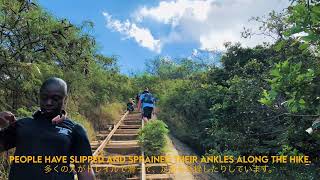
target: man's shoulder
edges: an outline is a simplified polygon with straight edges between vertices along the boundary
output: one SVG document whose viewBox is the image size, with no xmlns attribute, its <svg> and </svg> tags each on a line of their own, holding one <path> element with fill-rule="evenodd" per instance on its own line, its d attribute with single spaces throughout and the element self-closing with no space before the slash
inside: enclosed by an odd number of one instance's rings
<svg viewBox="0 0 320 180">
<path fill-rule="evenodd" d="M 30 123 L 34 122 L 32 117 L 24 117 L 17 120 L 18 125 L 19 124 L 24 123 Z"/>
<path fill-rule="evenodd" d="M 61 122 L 63 123 L 63 124 L 74 127 L 74 126 L 78 124 L 73 120 L 69 118 L 67 118 Z"/>
<path fill-rule="evenodd" d="M 73 120 L 69 118 L 65 119 L 62 123 L 66 126 L 71 127 L 75 133 L 85 133 L 86 131 L 84 127 L 82 127 L 84 126 L 80 124 Z"/>
</svg>

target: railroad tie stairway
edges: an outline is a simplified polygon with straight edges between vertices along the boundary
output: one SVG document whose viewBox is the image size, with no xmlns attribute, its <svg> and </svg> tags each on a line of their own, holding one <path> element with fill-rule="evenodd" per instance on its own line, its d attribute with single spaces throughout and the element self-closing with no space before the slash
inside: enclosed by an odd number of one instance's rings
<svg viewBox="0 0 320 180">
<path fill-rule="evenodd" d="M 165 163 L 146 163 L 139 161 L 133 161 L 133 157 L 140 157 L 144 158 L 144 153 L 138 142 L 138 134 L 139 128 L 143 127 L 140 113 L 134 112 L 130 113 L 126 112 L 119 121 L 114 127 L 111 131 L 107 130 L 101 131 L 97 134 L 97 140 L 92 142 L 91 143 L 92 151 L 94 156 L 100 155 L 104 155 L 104 163 L 96 164 L 92 164 L 92 168 L 94 169 L 97 179 L 101 180 L 108 179 L 147 180 L 168 180 L 172 179 L 170 174 L 168 174 L 169 165 Z"/>
</svg>

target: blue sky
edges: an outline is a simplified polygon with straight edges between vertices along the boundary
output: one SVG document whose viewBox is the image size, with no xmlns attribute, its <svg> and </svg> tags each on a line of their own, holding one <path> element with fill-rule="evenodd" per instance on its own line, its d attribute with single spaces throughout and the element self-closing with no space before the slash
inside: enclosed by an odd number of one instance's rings
<svg viewBox="0 0 320 180">
<path fill-rule="evenodd" d="M 197 56 L 201 50 L 207 50 L 211 52 L 223 50 L 223 43 L 228 41 L 233 42 L 240 42 L 245 46 L 253 46 L 264 41 L 270 41 L 270 39 L 262 37 L 257 37 L 250 39 L 241 39 L 240 34 L 244 26 L 254 29 L 258 28 L 258 24 L 248 22 L 248 19 L 253 16 L 261 16 L 265 15 L 272 10 L 280 11 L 288 5 L 288 0 L 151 0 L 62 0 L 38 0 L 39 4 L 57 18 L 67 18 L 73 23 L 79 25 L 84 21 L 89 20 L 93 22 L 95 26 L 92 33 L 100 46 L 100 53 L 107 55 L 114 55 L 118 57 L 120 67 L 122 73 L 138 72 L 144 70 L 144 62 L 157 56 L 165 56 L 173 58 L 177 58 Z"/>
</svg>

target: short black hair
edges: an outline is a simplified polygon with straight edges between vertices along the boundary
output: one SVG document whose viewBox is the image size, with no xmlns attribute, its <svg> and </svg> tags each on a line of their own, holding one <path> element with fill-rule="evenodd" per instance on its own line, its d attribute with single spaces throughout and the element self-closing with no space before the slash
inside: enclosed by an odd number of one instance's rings
<svg viewBox="0 0 320 180">
<path fill-rule="evenodd" d="M 48 86 L 53 84 L 59 86 L 63 91 L 65 96 L 66 94 L 67 96 L 67 84 L 63 79 L 55 77 L 51 77 L 49 78 L 45 81 L 43 83 L 40 88 L 40 92 L 41 92 Z"/>
</svg>

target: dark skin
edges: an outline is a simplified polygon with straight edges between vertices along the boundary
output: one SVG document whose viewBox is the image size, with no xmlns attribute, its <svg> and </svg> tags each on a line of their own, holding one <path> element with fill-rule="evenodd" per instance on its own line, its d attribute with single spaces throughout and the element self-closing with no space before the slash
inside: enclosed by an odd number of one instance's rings
<svg viewBox="0 0 320 180">
<path fill-rule="evenodd" d="M 67 97 L 66 84 L 63 80 L 56 78 L 58 79 L 55 79 L 51 82 L 42 86 L 40 90 L 40 108 L 43 115 L 49 119 L 52 119 L 52 123 L 59 123 L 61 122 L 66 118 L 63 116 L 60 117 L 61 113 L 65 106 Z M 16 120 L 15 116 L 10 112 L 0 112 L 0 125 L 7 125 L 15 122 Z M 88 171 L 78 172 L 77 175 L 79 180 L 94 180 L 95 178 L 93 170 L 91 169 L 89 173 Z M 78 164 L 75 164 L 77 169 Z"/>
<path fill-rule="evenodd" d="M 64 107 L 66 103 L 67 95 L 66 89 L 66 85 L 63 81 L 57 80 L 56 84 L 54 82 L 42 87 L 40 91 L 40 108 L 41 110 L 48 119 L 52 119 L 52 123 L 56 124 L 57 123 L 62 122 L 65 118 L 64 116 L 60 116 L 61 112 Z M 14 114 L 8 111 L 4 111 L 6 112 L 0 112 L 0 127 L 5 127 L 15 122 L 16 120 Z"/>
<path fill-rule="evenodd" d="M 16 120 L 16 119 L 13 113 L 6 111 L 4 112 L 0 112 L 0 127 L 5 127 L 9 125 L 10 124 L 14 123 Z"/>
<path fill-rule="evenodd" d="M 61 114 L 62 108 L 63 110 L 66 103 L 67 96 L 65 91 L 63 87 L 59 84 L 50 84 L 45 87 L 41 89 L 40 94 L 40 108 L 44 115 L 49 118 L 53 118 L 56 116 Z"/>
<path fill-rule="evenodd" d="M 40 108 L 43 113 L 49 118 L 53 118 L 60 114 L 66 103 L 67 96 L 66 89 L 63 85 L 56 83 L 48 85 L 40 91 Z M 91 172 L 83 171 L 85 172 L 78 172 L 78 179 L 81 180 L 91 180 L 95 179 L 93 171 L 91 169 Z"/>
</svg>

